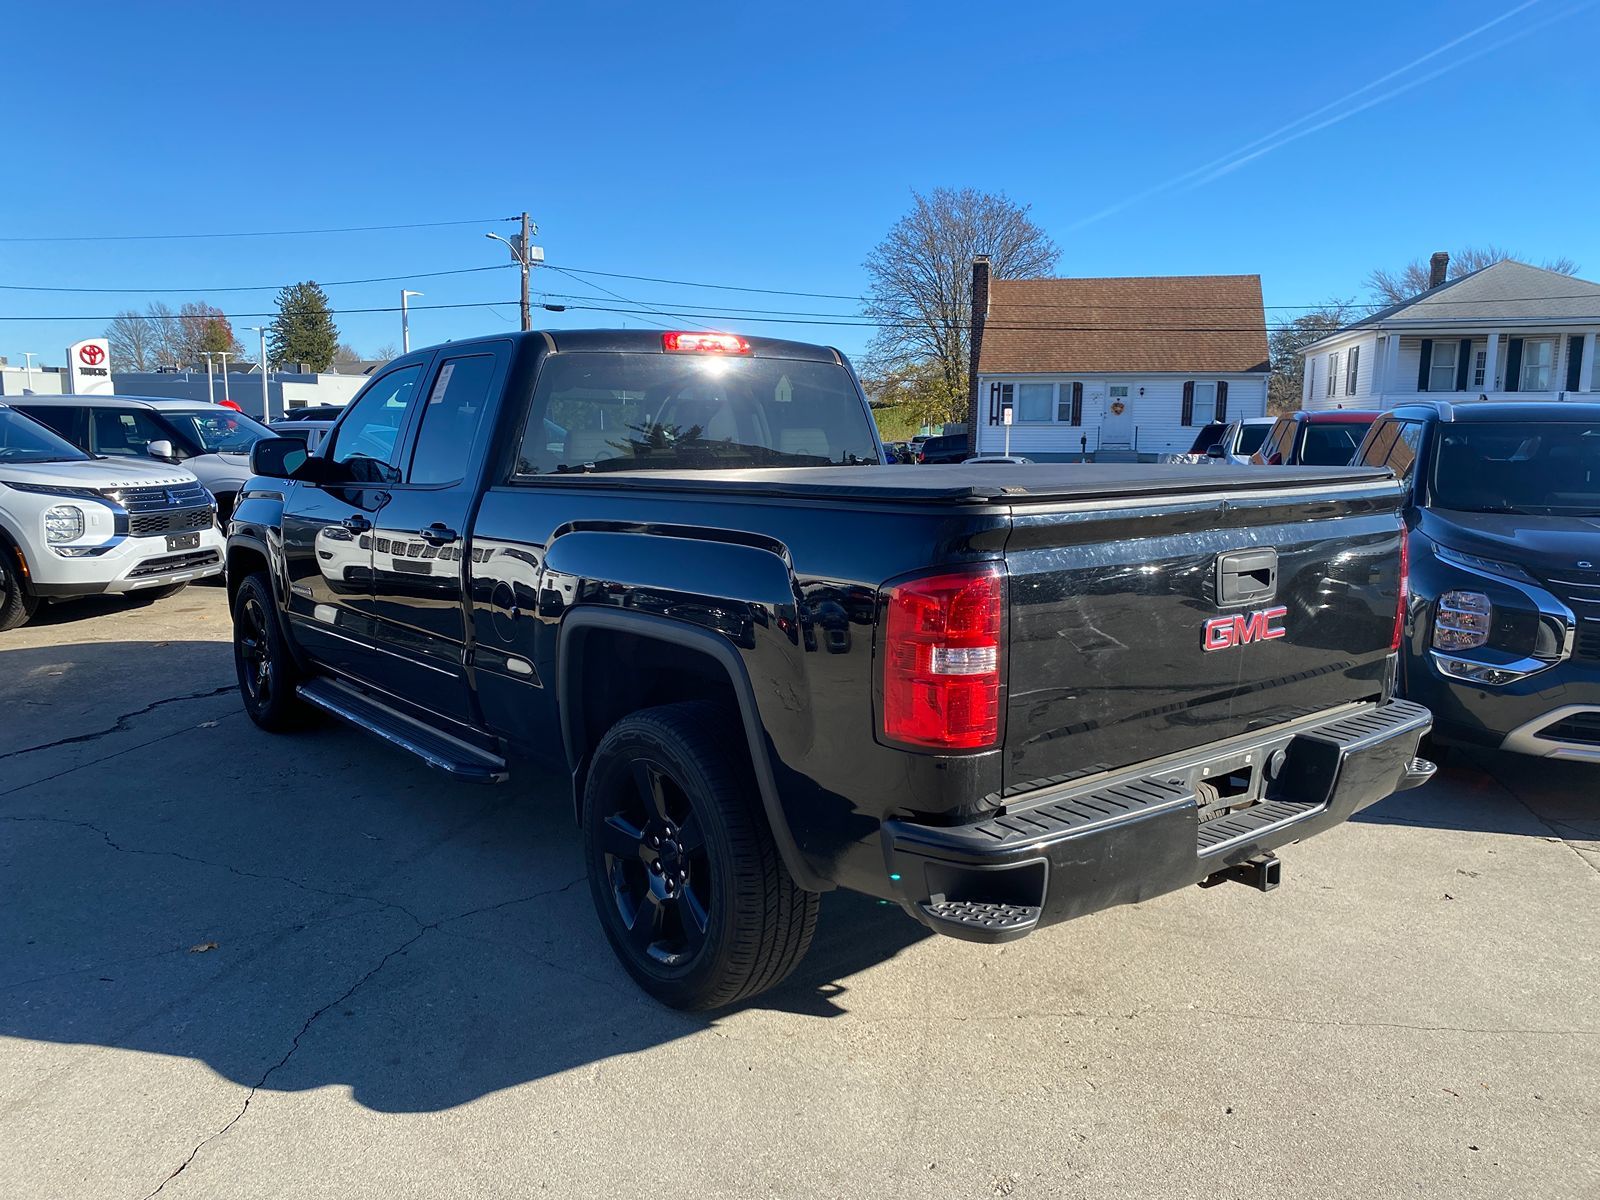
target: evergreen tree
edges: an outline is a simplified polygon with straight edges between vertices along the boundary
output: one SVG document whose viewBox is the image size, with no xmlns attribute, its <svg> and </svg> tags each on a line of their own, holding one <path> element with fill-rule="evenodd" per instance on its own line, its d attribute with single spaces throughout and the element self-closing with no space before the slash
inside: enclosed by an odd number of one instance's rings
<svg viewBox="0 0 1600 1200">
<path fill-rule="evenodd" d="M 326 371 L 339 349 L 339 333 L 333 321 L 328 296 L 313 280 L 284 287 L 277 296 L 278 315 L 269 334 L 269 354 L 273 365 L 280 368 L 297 363 L 306 363 L 312 371 Z"/>
</svg>

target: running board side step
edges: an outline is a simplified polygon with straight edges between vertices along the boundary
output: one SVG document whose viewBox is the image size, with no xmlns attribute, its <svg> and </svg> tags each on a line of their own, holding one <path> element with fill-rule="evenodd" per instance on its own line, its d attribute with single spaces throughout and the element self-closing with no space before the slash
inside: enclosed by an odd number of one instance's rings
<svg viewBox="0 0 1600 1200">
<path fill-rule="evenodd" d="M 442 731 L 392 707 L 353 687 L 332 679 L 318 678 L 300 684 L 296 689 L 297 695 L 308 704 L 377 736 L 385 741 L 422 759 L 427 765 L 464 782 L 499 783 L 508 779 L 508 768 L 503 758 Z"/>
</svg>

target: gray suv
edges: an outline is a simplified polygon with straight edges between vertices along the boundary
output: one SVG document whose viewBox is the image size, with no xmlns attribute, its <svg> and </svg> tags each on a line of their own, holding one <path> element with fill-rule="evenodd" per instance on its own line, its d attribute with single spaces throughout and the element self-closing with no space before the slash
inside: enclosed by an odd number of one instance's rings
<svg viewBox="0 0 1600 1200">
<path fill-rule="evenodd" d="M 184 466 L 216 497 L 219 519 L 224 530 L 242 483 L 249 477 L 249 450 L 259 438 L 274 435 L 266 426 L 233 408 L 199 401 L 102 395 L 98 396 L 27 396 L 12 402 L 14 408 L 46 425 L 84 451 L 106 458 L 140 458 Z"/>
</svg>

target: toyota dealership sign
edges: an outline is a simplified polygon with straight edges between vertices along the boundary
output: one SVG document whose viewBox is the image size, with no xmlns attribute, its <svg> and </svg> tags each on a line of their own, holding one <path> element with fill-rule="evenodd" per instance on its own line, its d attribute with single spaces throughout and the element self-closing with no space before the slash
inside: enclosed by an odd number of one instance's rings
<svg viewBox="0 0 1600 1200">
<path fill-rule="evenodd" d="M 110 370 L 109 342 L 102 337 L 78 342 L 67 349 L 67 393 L 80 395 L 113 394 Z"/>
</svg>

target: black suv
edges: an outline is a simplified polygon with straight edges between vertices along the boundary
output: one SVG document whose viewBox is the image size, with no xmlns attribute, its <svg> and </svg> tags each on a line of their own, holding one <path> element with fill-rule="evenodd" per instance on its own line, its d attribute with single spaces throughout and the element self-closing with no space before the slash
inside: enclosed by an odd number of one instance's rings
<svg viewBox="0 0 1600 1200">
<path fill-rule="evenodd" d="M 967 437 L 966 433 L 933 436 L 923 441 L 915 451 L 915 461 L 920 464 L 953 463 L 963 462 L 969 454 Z"/>
<path fill-rule="evenodd" d="M 1355 460 L 1362 465 L 1390 467 L 1412 486 L 1408 512 L 1411 597 L 1402 670 L 1404 695 L 1434 710 L 1436 735 L 1544 757 L 1600 762 L 1600 403 L 1452 402 L 1438 401 L 1401 406 L 1376 421 Z"/>
</svg>

